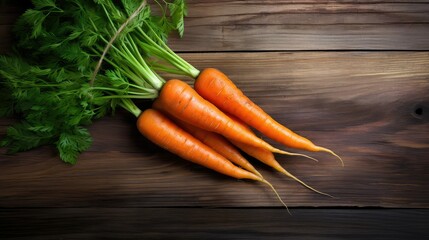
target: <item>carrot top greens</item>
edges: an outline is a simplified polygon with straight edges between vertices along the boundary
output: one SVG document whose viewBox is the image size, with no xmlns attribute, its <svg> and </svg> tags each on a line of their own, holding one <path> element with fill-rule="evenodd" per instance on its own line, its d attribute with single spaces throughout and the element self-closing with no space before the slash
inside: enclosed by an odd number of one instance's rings
<svg viewBox="0 0 429 240">
<path fill-rule="evenodd" d="M 63 161 L 74 164 L 80 153 L 90 147 L 92 140 L 86 127 L 95 119 L 102 117 L 119 106 L 138 116 L 141 112 L 130 99 L 154 99 L 165 81 L 151 69 L 153 62 L 148 60 L 154 52 L 185 66 L 184 61 L 170 56 L 165 43 L 170 32 L 175 30 L 182 36 L 184 29 L 183 19 L 187 12 L 184 0 L 164 1 L 157 2 L 153 5 L 161 9 L 160 14 L 156 15 L 151 11 L 151 6 L 144 1 L 124 0 L 117 1 L 111 0 L 74 0 L 66 1 L 44 0 L 33 0 L 33 8 L 27 10 L 18 20 L 14 28 L 15 40 L 13 54 L 0 56 L 0 116 L 18 116 L 19 121 L 8 128 L 6 137 L 1 140 L 0 146 L 7 147 L 9 153 L 28 150 L 41 145 L 52 144 L 56 146 Z M 117 35 L 102 61 L 100 71 L 94 73 L 102 54 L 109 42 L 116 35 Z M 128 19 L 129 21 L 120 32 L 118 30 Z M 136 17 L 129 18 L 134 12 Z"/>
</svg>

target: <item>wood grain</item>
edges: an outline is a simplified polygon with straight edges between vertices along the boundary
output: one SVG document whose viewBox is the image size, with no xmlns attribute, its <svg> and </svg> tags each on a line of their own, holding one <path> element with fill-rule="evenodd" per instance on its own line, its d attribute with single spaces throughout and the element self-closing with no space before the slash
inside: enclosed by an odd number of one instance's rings
<svg viewBox="0 0 429 240">
<path fill-rule="evenodd" d="M 290 206 L 301 207 L 305 206 L 414 207 L 428 207 L 429 192 L 426 185 L 429 179 L 427 157 L 429 149 L 429 116 L 426 109 L 429 105 L 429 54 L 425 52 L 295 52 L 291 53 L 243 53 L 183 54 L 183 57 L 200 68 L 216 65 L 230 76 L 245 93 L 275 118 L 319 144 L 333 149 L 345 159 L 345 168 L 340 167 L 338 161 L 326 154 L 312 154 L 321 160 L 317 163 L 295 157 L 278 156 L 278 160 L 289 170 L 316 188 L 333 194 L 338 199 L 330 199 L 311 192 L 269 169 L 257 164 L 265 176 L 274 184 Z M 4 186 L 0 194 L 0 206 L 6 207 L 93 206 L 114 207 L 119 201 L 122 206 L 156 207 L 165 206 L 225 206 L 229 207 L 258 206 L 281 206 L 269 190 L 258 184 L 233 180 L 185 162 L 151 144 L 135 131 L 135 119 L 123 112 L 119 112 L 117 116 L 98 121 L 90 128 L 94 138 L 94 143 L 90 151 L 82 155 L 77 165 L 73 167 L 62 164 L 51 147 L 13 156 L 3 156 L 0 180 Z M 422 115 L 416 115 L 416 106 L 426 107 Z"/>
<path fill-rule="evenodd" d="M 410 3 L 382 1 L 359 3 L 347 1 L 292 1 L 226 1 L 219 4 L 215 1 L 196 1 L 189 1 L 190 14 L 185 23 L 186 28 L 184 38 L 171 41 L 175 50 L 180 51 L 253 51 L 286 50 L 410 50 L 429 50 L 429 5 L 415 2 Z"/>
<path fill-rule="evenodd" d="M 279 240 L 284 239 L 413 239 L 427 239 L 429 235 L 427 227 L 427 217 L 429 213 L 427 209 L 400 210 L 352 209 L 292 209 L 293 216 L 289 216 L 283 209 L 242 209 L 168 208 L 51 208 L 49 209 L 8 209 L 0 212 L 0 218 L 9 219 L 1 224 L 0 236 L 4 239 L 149 239 L 259 239 Z M 42 221 L 50 224 L 41 225 Z"/>
<path fill-rule="evenodd" d="M 196 52 L 203 51 L 207 52 L 218 51 L 267 51 L 308 50 L 429 50 L 429 5 L 427 1 L 306 1 L 242 1 L 192 0 L 187 2 L 190 10 L 185 23 L 185 35 L 183 40 L 173 36 L 170 41 L 172 48 L 177 51 Z M 8 36 L 13 23 L 17 16 L 25 10 L 28 3 L 21 6 L 12 6 L 8 4 L 0 10 L 0 34 Z M 6 49 L 12 42 L 11 37 L 0 38 L 0 49 Z"/>
<path fill-rule="evenodd" d="M 174 36 L 168 43 L 187 60 L 199 68 L 216 67 L 228 74 L 247 95 L 278 120 L 321 145 L 331 148 L 343 157 L 346 165 L 343 169 L 336 160 L 327 154 L 313 154 L 321 161 L 317 163 L 296 157 L 276 156 L 284 167 L 312 186 L 336 196 L 332 199 L 314 193 L 257 162 L 250 159 L 268 180 L 272 182 L 291 209 L 293 216 L 289 216 L 270 190 L 258 183 L 234 180 L 184 161 L 152 144 L 135 131 L 135 118 L 123 111 L 95 122 L 90 128 L 94 141 L 90 150 L 82 154 L 76 167 L 61 163 L 52 145 L 15 155 L 7 155 L 0 148 L 0 239 L 86 239 L 90 238 L 149 239 L 286 239 L 428 239 L 429 169 L 429 0 L 320 0 L 274 1 L 188 0 L 189 16 L 185 22 L 185 36 L 182 40 Z M 30 1 L 5 1 L 0 1 L 0 53 L 8 52 L 13 41 L 11 30 L 16 19 L 29 5 Z M 7 126 L 16 120 L 1 118 L 0 123 L 0 137 L 5 134 Z M 150 106 L 150 102 L 139 102 L 142 108 Z"/>
</svg>

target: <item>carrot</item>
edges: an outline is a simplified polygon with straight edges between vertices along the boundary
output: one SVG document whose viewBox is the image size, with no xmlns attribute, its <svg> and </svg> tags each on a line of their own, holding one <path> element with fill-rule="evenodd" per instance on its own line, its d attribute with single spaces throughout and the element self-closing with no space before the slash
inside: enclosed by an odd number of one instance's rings
<svg viewBox="0 0 429 240">
<path fill-rule="evenodd" d="M 341 158 L 331 150 L 314 144 L 310 140 L 295 133 L 286 127 L 277 122 L 246 96 L 242 92 L 227 76 L 218 70 L 213 68 L 207 68 L 201 72 L 195 81 L 194 86 L 195 90 L 204 98 L 212 103 L 224 112 L 227 112 L 237 117 L 249 125 L 253 127 L 268 137 L 288 147 L 316 152 L 320 151 L 327 152 L 335 156 L 344 164 Z"/>
<path fill-rule="evenodd" d="M 233 165 L 231 162 L 215 151 L 195 138 L 190 134 L 179 127 L 162 113 L 160 111 L 152 109 L 147 109 L 140 114 L 137 121 L 137 127 L 141 134 L 159 146 L 171 152 L 184 159 L 206 167 L 224 175 L 239 179 L 246 179 L 258 181 L 267 184 L 274 192 L 283 205 L 287 208 L 286 204 L 282 200 L 277 192 L 274 188 L 271 183 L 260 177 L 250 172 Z"/>
<path fill-rule="evenodd" d="M 226 113 L 226 115 L 230 117 L 234 122 L 236 124 L 240 125 L 244 128 L 251 134 L 255 135 L 256 136 L 253 131 L 252 131 L 248 125 L 247 125 L 242 121 L 236 117 L 230 114 Z M 315 161 L 318 162 L 318 160 L 314 158 L 307 155 L 298 153 L 288 152 L 287 156 L 288 155 L 293 156 L 301 156 Z M 255 147 L 255 151 L 257 149 L 265 150 L 260 148 Z M 271 152 L 267 151 L 265 152 L 267 152 L 274 156 Z M 245 144 L 243 145 L 247 146 L 252 147 L 252 146 Z M 240 148 L 237 144 L 239 143 L 235 144 L 233 144 Z"/>
<path fill-rule="evenodd" d="M 261 139 L 250 133 L 243 127 L 234 123 L 229 117 L 215 106 L 201 97 L 193 88 L 181 80 L 173 79 L 166 82 L 162 88 L 157 99 L 155 101 L 153 106 L 162 108 L 165 111 L 172 115 L 172 116 L 190 124 L 208 131 L 215 132 L 222 135 L 227 138 L 246 143 L 255 146 L 260 147 L 273 152 L 284 154 L 288 154 L 290 153 L 275 148 Z"/>
<path fill-rule="evenodd" d="M 229 160 L 233 163 L 261 177 L 262 176 L 247 159 L 242 156 L 239 150 L 226 139 L 222 136 L 218 134 L 201 129 L 186 123 L 177 119 L 172 120 L 177 124 L 183 129 L 202 142 Z"/>
<path fill-rule="evenodd" d="M 213 132 L 210 132 L 197 127 L 191 125 L 185 122 L 173 117 L 168 115 L 159 103 L 161 102 L 153 102 L 152 108 L 159 110 L 166 114 L 170 119 L 180 127 L 205 144 L 232 162 L 241 167 L 261 177 L 262 176 L 241 154 L 238 149 L 234 146 L 226 139 L 222 136 Z"/>
<path fill-rule="evenodd" d="M 309 189 L 320 194 L 332 197 L 331 195 L 322 192 L 313 188 L 305 183 L 301 180 L 296 177 L 283 168 L 275 158 L 273 153 L 257 147 L 252 146 L 235 141 L 231 140 L 232 143 L 246 153 L 251 156 L 265 164 L 273 168 L 283 174 L 293 179 Z"/>
<path fill-rule="evenodd" d="M 236 146 L 244 152 L 265 164 L 271 167 L 289 177 L 295 180 L 304 186 L 311 190 L 320 194 L 332 197 L 331 195 L 324 193 L 313 188 L 308 185 L 293 175 L 283 168 L 275 158 L 273 153 L 264 149 L 252 146 L 239 142 L 232 140 L 229 141 Z M 253 133 L 251 129 L 244 123 L 235 117 L 234 116 L 230 116 L 236 123 L 241 125 L 249 131 Z M 310 158 L 317 161 L 316 159 Z"/>
</svg>

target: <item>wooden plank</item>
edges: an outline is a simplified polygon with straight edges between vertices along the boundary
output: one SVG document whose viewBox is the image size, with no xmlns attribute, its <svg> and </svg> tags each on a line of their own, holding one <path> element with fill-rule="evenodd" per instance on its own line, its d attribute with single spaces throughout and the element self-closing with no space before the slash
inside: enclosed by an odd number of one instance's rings
<svg viewBox="0 0 429 240">
<path fill-rule="evenodd" d="M 287 203 L 292 209 L 293 216 L 289 216 L 270 190 L 261 184 L 231 179 L 186 162 L 156 147 L 136 132 L 134 118 L 123 111 L 95 123 L 89 128 L 95 140 L 91 149 L 82 155 L 76 167 L 61 164 L 53 147 L 44 147 L 28 152 L 10 156 L 0 149 L 0 239 L 86 239 L 90 238 L 189 239 L 285 239 L 364 239 L 427 239 L 429 191 L 427 187 L 429 168 L 427 158 L 429 151 L 429 52 L 352 52 L 287 52 L 287 50 L 428 50 L 429 1 L 327 0 L 269 1 L 189 0 L 190 16 L 186 20 L 185 39 L 169 41 L 175 50 L 193 53 L 181 55 L 199 68 L 218 67 L 224 71 L 253 99 L 277 119 L 320 144 L 334 149 L 346 160 L 346 166 L 342 169 L 335 160 L 325 154 L 313 154 L 322 161 L 315 163 L 294 157 L 277 156 L 287 169 L 311 185 L 338 198 L 330 199 L 311 192 L 251 159 L 264 176 L 273 183 Z M 0 53 L 5 53 L 12 43 L 10 30 L 15 19 L 26 7 L 22 2 L 0 1 Z M 6 131 L 6 126 L 15 120 L 0 118 L 0 138 Z M 236 53 L 198 53 L 198 52 L 231 52 Z M 383 209 L 378 207 L 403 208 L 409 209 Z M 147 107 L 150 103 L 144 102 L 140 106 Z M 255 53 L 237 53 L 248 50 Z M 367 209 L 354 207 L 376 207 Z"/>
<path fill-rule="evenodd" d="M 266 239 L 272 240 L 280 239 L 425 239 L 429 237 L 428 225 L 429 210 L 417 209 L 407 210 L 363 209 L 292 209 L 293 216 L 289 216 L 284 209 L 223 209 L 187 208 L 50 208 L 46 209 L 0 209 L 0 238 L 5 239 L 129 239 Z"/>
<path fill-rule="evenodd" d="M 183 39 L 172 38 L 171 44 L 176 51 L 245 51 L 298 50 L 393 50 L 429 50 L 429 4 L 378 2 L 373 3 L 315 2 L 310 4 L 306 3 L 285 1 L 226 1 L 221 4 L 216 1 L 189 1 L 189 16 L 185 22 L 185 35 Z"/>
<path fill-rule="evenodd" d="M 316 163 L 297 157 L 277 156 L 278 160 L 291 172 L 314 187 L 334 195 L 337 199 L 331 199 L 314 193 L 253 161 L 261 171 L 276 187 L 289 206 L 337 206 L 427 208 L 429 196 L 427 185 L 429 178 L 429 164 L 427 160 L 429 149 L 429 70 L 429 52 L 292 52 L 288 53 L 237 53 L 183 54 L 183 57 L 199 68 L 215 66 L 227 73 L 246 94 L 280 122 L 319 144 L 333 149 L 345 159 L 345 168 L 340 167 L 338 161 L 326 154 L 311 154 L 321 160 Z M 0 195 L 0 207 L 49 207 L 53 206 L 72 207 L 89 207 L 93 206 L 114 207 L 119 203 L 123 206 L 154 207 L 176 206 L 191 207 L 233 207 L 280 206 L 272 192 L 263 185 L 227 178 L 184 161 L 154 146 L 135 131 L 135 119 L 122 111 L 114 117 L 108 117 L 95 123 L 90 129 L 95 141 L 90 151 L 83 154 L 75 167 L 62 164 L 53 149 L 48 147 L 12 156 L 1 155 L 0 181 L 2 188 Z M 8 121 L 4 120 L 0 132 L 5 132 L 5 125 Z"/>
<path fill-rule="evenodd" d="M 429 3 L 415 1 L 411 2 L 391 1 L 295 1 L 232 1 L 222 1 L 212 0 L 208 1 L 192 0 L 188 1 L 189 15 L 185 22 L 185 35 L 183 40 L 173 36 L 170 41 L 171 46 L 178 51 L 243 51 L 330 50 L 429 50 Z M 0 36 L 9 36 L 11 25 L 18 14 L 24 11 L 25 7 L 19 7 L 7 2 L 5 9 L 0 11 L 0 32 Z M 4 51 L 13 41 L 10 37 L 0 38 L 0 51 Z"/>
</svg>

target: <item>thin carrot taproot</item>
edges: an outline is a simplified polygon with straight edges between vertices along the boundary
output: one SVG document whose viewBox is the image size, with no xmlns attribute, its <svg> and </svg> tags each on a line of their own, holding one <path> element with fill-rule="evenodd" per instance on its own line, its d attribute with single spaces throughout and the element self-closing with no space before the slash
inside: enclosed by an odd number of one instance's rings
<svg viewBox="0 0 429 240">
<path fill-rule="evenodd" d="M 232 140 L 229 141 L 236 146 L 244 152 L 256 159 L 269 166 L 273 168 L 283 174 L 293 179 L 307 188 L 311 190 L 320 194 L 332 197 L 332 196 L 328 194 L 315 189 L 296 177 L 283 168 L 279 162 L 275 158 L 273 153 L 264 149 L 256 147 L 239 142 Z M 249 126 L 248 126 L 240 120 L 233 116 L 230 116 L 232 120 L 241 125 L 249 131 L 253 133 Z M 314 160 L 318 161 L 315 158 Z"/>
<path fill-rule="evenodd" d="M 174 117 L 205 130 L 215 132 L 227 138 L 246 143 L 255 146 L 263 148 L 270 151 L 282 154 L 289 154 L 288 152 L 275 148 L 266 142 L 245 130 L 242 126 L 236 124 L 224 113 L 211 103 L 200 96 L 193 88 L 183 81 L 177 79 L 173 79 L 166 82 L 162 88 L 157 99 L 154 102 L 154 106 L 159 106 Z"/>
<path fill-rule="evenodd" d="M 220 109 L 237 117 L 266 136 L 288 147 L 315 152 L 324 151 L 336 156 L 340 160 L 342 165 L 344 165 L 343 161 L 340 156 L 339 156 L 331 150 L 324 147 L 318 146 L 306 138 L 297 134 L 276 121 L 260 107 L 249 99 L 227 76 L 220 71 L 214 68 L 208 68 L 201 71 L 194 84 L 195 90 L 204 98 L 212 103 Z"/>
<path fill-rule="evenodd" d="M 287 207 L 271 183 L 261 177 L 241 168 L 237 167 L 221 155 L 206 145 L 178 126 L 161 112 L 157 110 L 148 108 L 141 113 L 137 120 L 137 127 L 141 134 L 154 143 L 184 159 L 213 170 L 224 175 L 239 179 L 246 179 L 258 181 L 268 185 L 273 191 L 282 204 L 287 208 Z"/>
<path fill-rule="evenodd" d="M 309 189 L 320 194 L 332 197 L 332 196 L 328 194 L 315 189 L 296 177 L 289 172 L 281 166 L 281 164 L 276 160 L 274 155 L 272 152 L 256 147 L 245 144 L 235 141 L 231 140 L 232 143 L 239 148 L 244 152 L 265 164 L 271 167 L 290 178 L 296 181 L 304 186 Z"/>
</svg>

